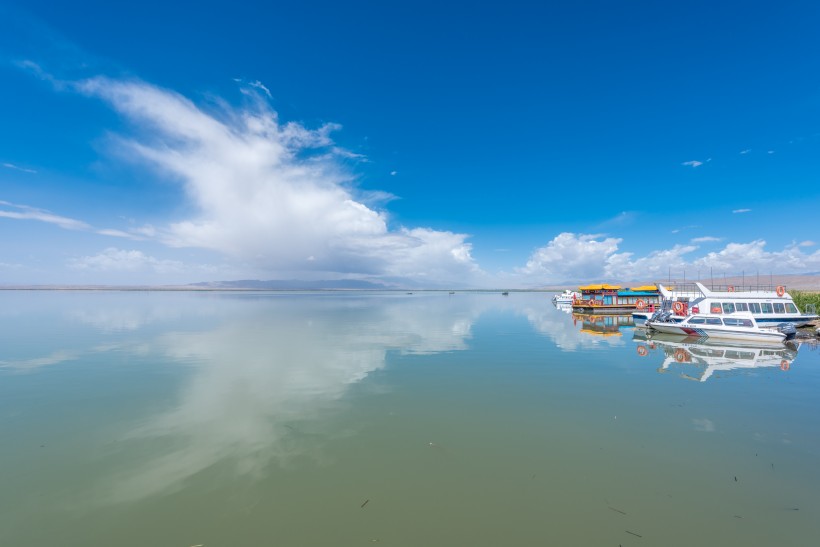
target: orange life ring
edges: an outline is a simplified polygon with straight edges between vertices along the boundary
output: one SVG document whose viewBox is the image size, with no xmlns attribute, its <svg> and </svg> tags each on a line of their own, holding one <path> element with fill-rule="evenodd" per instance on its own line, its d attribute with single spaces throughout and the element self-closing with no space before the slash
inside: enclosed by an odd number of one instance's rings
<svg viewBox="0 0 820 547">
<path fill-rule="evenodd" d="M 677 349 L 674 354 L 675 361 L 679 363 L 682 363 L 686 361 L 686 359 L 687 355 L 685 350 L 681 349 Z"/>
<path fill-rule="evenodd" d="M 636 306 L 638 310 L 642 310 L 645 309 L 646 305 L 644 301 L 642 299 L 638 299 L 636 302 Z"/>
<path fill-rule="evenodd" d="M 639 345 L 637 348 L 637 352 L 639 356 L 646 356 L 648 353 L 648 351 L 646 347 L 642 345 Z"/>
<path fill-rule="evenodd" d="M 589 301 L 589 305 L 593 307 L 597 305 L 597 301 L 593 299 Z"/>
<path fill-rule="evenodd" d="M 681 314 L 684 311 L 685 307 L 684 303 L 679 301 L 675 301 L 673 305 L 673 309 L 677 314 Z"/>
<path fill-rule="evenodd" d="M 788 371 L 790 367 L 790 363 L 788 360 L 784 359 L 782 359 L 780 365 L 780 369 L 784 371 Z"/>
<path fill-rule="evenodd" d="M 778 286 L 776 289 L 776 293 L 778 297 L 782 297 L 785 293 L 785 287 L 783 286 Z"/>
<path fill-rule="evenodd" d="M 735 290 L 733 285 L 729 285 L 727 289 L 727 292 L 734 292 L 734 290 Z"/>
</svg>

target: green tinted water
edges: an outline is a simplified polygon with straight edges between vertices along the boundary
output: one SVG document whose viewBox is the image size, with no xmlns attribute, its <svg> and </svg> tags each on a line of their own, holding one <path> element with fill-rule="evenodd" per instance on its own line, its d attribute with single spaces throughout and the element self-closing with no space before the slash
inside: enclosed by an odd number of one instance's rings
<svg viewBox="0 0 820 547">
<path fill-rule="evenodd" d="M 19 546 L 349 546 L 650 545 L 814 545 L 820 534 L 817 461 L 820 454 L 820 353 L 807 347 L 763 355 L 764 349 L 700 346 L 674 340 L 647 341 L 624 320 L 574 317 L 554 308 L 543 293 L 467 294 L 14 292 L 0 292 L 0 545 Z"/>
</svg>

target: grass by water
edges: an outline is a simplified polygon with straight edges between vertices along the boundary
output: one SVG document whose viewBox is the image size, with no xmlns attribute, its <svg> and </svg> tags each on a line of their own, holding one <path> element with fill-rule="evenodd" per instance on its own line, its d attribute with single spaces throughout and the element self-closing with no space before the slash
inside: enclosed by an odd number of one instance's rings
<svg viewBox="0 0 820 547">
<path fill-rule="evenodd" d="M 820 310 L 820 292 L 806 291 L 797 291 L 793 290 L 788 292 L 792 297 L 794 302 L 801 311 L 805 312 L 807 304 L 813 304 L 816 310 Z"/>
</svg>

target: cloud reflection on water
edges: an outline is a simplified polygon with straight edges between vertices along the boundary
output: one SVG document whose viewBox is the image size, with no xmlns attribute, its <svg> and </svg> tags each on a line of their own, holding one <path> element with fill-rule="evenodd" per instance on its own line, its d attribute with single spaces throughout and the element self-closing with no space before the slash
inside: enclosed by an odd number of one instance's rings
<svg viewBox="0 0 820 547">
<path fill-rule="evenodd" d="M 134 465 L 110 483 L 109 501 L 130 501 L 179 489 L 186 479 L 221 462 L 229 462 L 238 475 L 260 476 L 272 461 L 285 466 L 299 456 L 322 460 L 321 439 L 339 432 L 322 431 L 323 418 L 344 407 L 344 398 L 352 385 L 386 366 L 388 353 L 423 354 L 466 350 L 474 321 L 488 304 L 469 298 L 446 299 L 440 296 L 415 298 L 313 298 L 249 301 L 231 310 L 230 317 L 214 328 L 192 332 L 172 331 L 157 338 L 153 344 L 166 360 L 191 366 L 192 372 L 170 407 L 135 426 L 124 436 L 122 449 L 151 440 L 159 440 L 157 453 Z"/>
</svg>

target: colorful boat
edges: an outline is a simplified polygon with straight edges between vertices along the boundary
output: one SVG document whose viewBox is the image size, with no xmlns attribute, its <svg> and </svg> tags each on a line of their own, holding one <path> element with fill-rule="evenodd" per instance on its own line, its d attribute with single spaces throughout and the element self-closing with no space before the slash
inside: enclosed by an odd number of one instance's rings
<svg viewBox="0 0 820 547">
<path fill-rule="evenodd" d="M 595 314 L 616 314 L 629 313 L 636 309 L 641 309 L 660 306 L 661 297 L 656 285 L 650 285 L 628 288 L 623 288 L 619 285 L 599 284 L 594 284 L 580 287 L 581 297 L 573 302 L 573 311 L 578 313 Z"/>
</svg>

